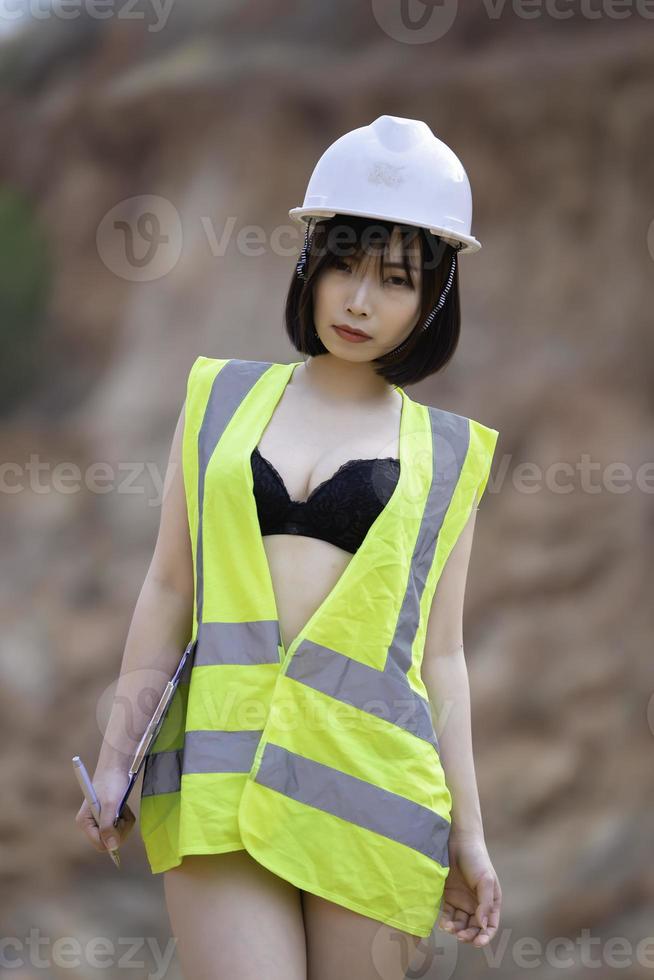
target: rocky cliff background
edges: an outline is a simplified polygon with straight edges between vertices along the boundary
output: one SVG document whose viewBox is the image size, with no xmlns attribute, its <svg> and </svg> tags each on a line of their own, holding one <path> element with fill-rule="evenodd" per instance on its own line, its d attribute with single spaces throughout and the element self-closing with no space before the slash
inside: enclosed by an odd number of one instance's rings
<svg viewBox="0 0 654 980">
<path fill-rule="evenodd" d="M 464 330 L 456 357 L 443 373 L 410 390 L 414 397 L 478 419 L 501 431 L 491 478 L 479 512 L 467 591 L 465 637 L 471 684 L 475 756 L 487 841 L 505 893 L 501 929 L 489 952 L 462 946 L 441 932 L 433 933 L 422 977 L 483 976 L 586 977 L 581 945 L 590 936 L 596 976 L 646 977 L 654 964 L 652 601 L 654 345 L 652 322 L 654 243 L 654 25 L 643 4 L 624 5 L 570 4 L 570 19 L 527 4 L 409 5 L 414 27 L 397 19 L 401 4 L 272 0 L 203 3 L 183 0 L 157 16 L 155 5 L 115 6 L 100 20 L 89 3 L 67 19 L 58 8 L 19 21 L 0 15 L 0 117 L 3 147 L 0 168 L 0 440 L 3 471 L 0 687 L 2 738 L 0 833 L 2 978 L 121 976 L 127 937 L 142 937 L 130 977 L 181 976 L 175 958 L 157 974 L 155 944 L 163 955 L 170 939 L 160 877 L 150 874 L 137 830 L 122 850 L 122 871 L 85 844 L 73 822 L 81 800 L 69 766 L 74 753 L 93 767 L 101 739 L 97 710 L 118 671 L 129 623 L 156 538 L 163 473 L 189 367 L 197 355 L 295 360 L 283 331 L 283 300 L 302 240 L 287 211 L 300 203 L 317 156 L 338 136 L 385 113 L 422 119 L 461 156 L 474 189 L 473 232 L 485 247 L 460 262 Z M 174 234 L 159 263 L 126 262 L 126 243 L 106 233 L 108 215 L 134 219 L 148 194 L 167 201 Z M 83 950 L 96 935 L 115 943 L 112 965 L 101 972 Z M 261 255 L 239 244 L 238 234 L 253 224 L 264 231 Z M 78 965 L 52 949 L 65 936 L 82 944 Z M 43 937 L 42 966 L 28 944 L 31 929 Z M 91 482 L 97 462 L 105 463 L 104 493 Z M 272 247 L 273 232 L 288 227 L 283 249 Z M 568 948 L 547 946 L 554 937 L 568 937 Z"/>
</svg>

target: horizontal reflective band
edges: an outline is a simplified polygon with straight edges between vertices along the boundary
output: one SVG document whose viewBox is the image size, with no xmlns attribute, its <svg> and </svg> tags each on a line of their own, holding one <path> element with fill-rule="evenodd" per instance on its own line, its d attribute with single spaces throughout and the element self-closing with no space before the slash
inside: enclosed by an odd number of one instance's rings
<svg viewBox="0 0 654 980">
<path fill-rule="evenodd" d="M 144 770 L 142 796 L 147 796 L 179 791 L 181 787 L 181 774 L 247 773 L 251 768 L 262 733 L 261 729 L 240 731 L 190 731 L 186 733 L 184 748 L 154 753 L 146 757 Z"/>
<path fill-rule="evenodd" d="M 179 791 L 181 784 L 181 771 L 183 750 L 160 751 L 147 756 L 145 760 L 142 791 L 141 796 L 150 796 Z"/>
<path fill-rule="evenodd" d="M 250 664 L 279 663 L 280 659 L 278 645 L 281 641 L 278 620 L 263 620 L 241 623 L 200 621 L 198 632 L 198 642 L 194 662 L 195 666 Z"/>
<path fill-rule="evenodd" d="M 411 561 L 409 578 L 398 617 L 395 633 L 389 649 L 386 669 L 402 674 L 407 674 L 412 664 L 412 649 L 420 619 L 420 602 L 435 555 L 437 539 L 463 467 L 467 453 L 470 437 L 470 423 L 468 418 L 427 405 L 430 417 L 432 438 L 432 478 Z"/>
<path fill-rule="evenodd" d="M 332 814 L 355 825 L 382 835 L 424 854 L 444 867 L 448 867 L 448 843 L 450 823 L 432 810 L 367 782 L 296 754 L 272 743 L 266 743 L 255 781 L 302 803 Z"/>
<path fill-rule="evenodd" d="M 332 697 L 385 720 L 406 730 L 430 743 L 438 750 L 438 742 L 433 727 L 429 703 L 410 687 L 405 676 L 375 669 L 351 659 L 344 655 L 305 638 L 296 649 L 286 672 L 287 676 Z"/>
</svg>

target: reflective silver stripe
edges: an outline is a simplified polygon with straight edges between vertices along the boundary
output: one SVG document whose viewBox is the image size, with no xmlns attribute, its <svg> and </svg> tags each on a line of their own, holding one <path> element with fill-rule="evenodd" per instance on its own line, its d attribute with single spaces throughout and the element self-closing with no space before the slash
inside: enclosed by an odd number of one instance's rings
<svg viewBox="0 0 654 980">
<path fill-rule="evenodd" d="M 286 672 L 287 676 L 361 710 L 375 715 L 412 733 L 433 745 L 438 753 L 438 742 L 433 727 L 429 703 L 410 687 L 405 675 L 391 674 L 365 665 L 338 652 L 304 638 L 299 645 L 290 661 Z"/>
<path fill-rule="evenodd" d="M 407 799 L 326 765 L 305 758 L 272 743 L 267 742 L 254 780 L 305 805 L 314 807 L 421 852 L 444 867 L 448 866 L 448 842 L 450 823 L 432 810 Z"/>
<path fill-rule="evenodd" d="M 248 772 L 251 768 L 257 746 L 262 734 L 262 730 L 245 730 L 231 731 L 222 730 L 218 731 L 188 731 L 185 738 L 183 774 L 196 773 Z"/>
<path fill-rule="evenodd" d="M 194 666 L 238 664 L 249 665 L 267 663 L 279 663 L 278 644 L 280 640 L 279 624 L 277 620 L 238 623 L 224 622 L 201 622 L 198 631 L 198 646 Z"/>
<path fill-rule="evenodd" d="M 146 757 L 144 771 L 142 796 L 147 796 L 180 791 L 182 774 L 192 774 L 247 773 L 251 769 L 255 753 L 262 734 L 262 730 L 246 730 L 242 731 L 186 731 L 184 748 L 154 753 Z"/>
<path fill-rule="evenodd" d="M 181 771 L 183 751 L 180 749 L 157 752 L 146 756 L 143 773 L 142 797 L 174 792 L 179 791 L 181 784 Z"/>
<path fill-rule="evenodd" d="M 411 650 L 420 621 L 420 602 L 435 554 L 437 539 L 463 467 L 470 440 L 470 423 L 468 418 L 427 405 L 430 417 L 432 438 L 432 478 L 411 562 L 409 577 L 392 642 L 389 649 L 384 670 L 405 676 L 412 665 Z"/>
<path fill-rule="evenodd" d="M 239 659 L 240 652 L 236 647 L 236 633 L 227 629 L 231 624 L 203 623 L 202 618 L 204 590 L 203 535 L 204 489 L 208 464 L 215 449 L 236 410 L 255 384 L 272 367 L 272 362 L 230 359 L 215 376 L 198 436 L 198 521 L 196 557 L 198 645 L 194 663 L 258 663 L 279 662 L 278 645 L 281 641 L 278 622 L 272 628 L 267 623 L 239 624 L 242 628 L 238 635 L 238 642 L 244 642 L 243 659 Z"/>
</svg>

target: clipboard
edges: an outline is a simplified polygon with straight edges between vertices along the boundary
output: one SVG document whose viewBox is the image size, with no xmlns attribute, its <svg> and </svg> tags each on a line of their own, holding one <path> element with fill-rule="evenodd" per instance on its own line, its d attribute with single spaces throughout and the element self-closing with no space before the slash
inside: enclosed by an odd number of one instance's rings
<svg viewBox="0 0 654 980">
<path fill-rule="evenodd" d="M 197 637 L 188 644 L 172 677 L 166 685 L 152 717 L 140 741 L 129 769 L 129 782 L 117 808 L 113 823 L 116 827 L 128 798 L 134 786 L 149 750 L 158 735 L 188 659 L 193 653 L 197 644 Z"/>
</svg>

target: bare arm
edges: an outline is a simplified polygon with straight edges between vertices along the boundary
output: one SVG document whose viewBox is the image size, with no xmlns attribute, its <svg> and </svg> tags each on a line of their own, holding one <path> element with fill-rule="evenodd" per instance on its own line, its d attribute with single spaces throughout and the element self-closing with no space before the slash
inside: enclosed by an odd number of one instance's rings
<svg viewBox="0 0 654 980">
<path fill-rule="evenodd" d="M 497 874 L 491 862 L 485 841 L 473 760 L 469 685 L 463 647 L 462 624 L 465 588 L 477 509 L 473 507 L 469 519 L 449 555 L 436 589 L 429 618 L 423 663 L 423 679 L 438 720 L 436 724 L 441 759 L 452 798 L 451 825 L 448 843 L 448 871 L 439 920 L 439 927 L 457 936 L 458 940 L 480 947 L 492 941 L 499 926 L 502 892 Z"/>
<path fill-rule="evenodd" d="M 465 588 L 477 510 L 473 507 L 470 517 L 449 555 L 437 585 L 429 616 L 422 669 L 422 675 L 437 720 L 435 725 L 439 742 L 441 760 L 452 799 L 452 837 L 484 838 L 473 758 L 469 684 L 463 646 L 462 625 Z"/>
<path fill-rule="evenodd" d="M 112 709 L 95 771 L 127 770 L 143 733 L 166 684 L 174 671 L 192 631 L 194 590 L 192 555 L 182 468 L 182 442 L 185 410 L 182 406 L 173 438 L 164 485 L 159 531 L 152 559 L 136 604 L 127 637 Z"/>
</svg>

